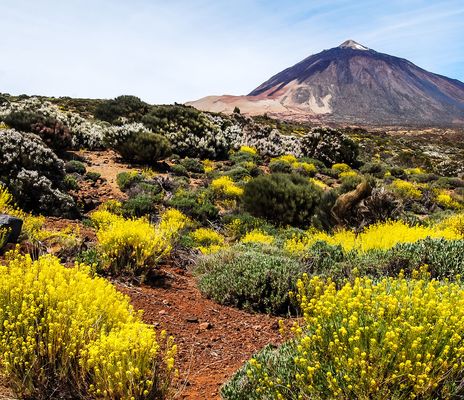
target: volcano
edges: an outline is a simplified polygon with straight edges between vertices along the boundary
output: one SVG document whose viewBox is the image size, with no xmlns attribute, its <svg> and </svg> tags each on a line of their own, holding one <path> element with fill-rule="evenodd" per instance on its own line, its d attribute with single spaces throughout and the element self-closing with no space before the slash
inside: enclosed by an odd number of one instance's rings
<svg viewBox="0 0 464 400">
<path fill-rule="evenodd" d="M 275 75 L 244 96 L 211 96 L 189 103 L 200 110 L 231 113 L 237 106 L 243 114 L 257 115 L 266 113 L 291 119 L 318 119 L 332 122 L 383 125 L 464 126 L 464 83 L 460 81 L 426 71 L 405 59 L 378 52 L 352 40 L 347 40 L 339 46 L 311 56 Z"/>
</svg>

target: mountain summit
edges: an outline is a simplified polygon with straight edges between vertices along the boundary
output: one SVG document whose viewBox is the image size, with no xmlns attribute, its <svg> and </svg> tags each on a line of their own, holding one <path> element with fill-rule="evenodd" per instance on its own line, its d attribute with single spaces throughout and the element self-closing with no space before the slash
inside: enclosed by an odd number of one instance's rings
<svg viewBox="0 0 464 400">
<path fill-rule="evenodd" d="M 464 83 L 459 81 L 429 72 L 404 59 L 377 52 L 352 40 L 347 40 L 337 47 L 326 50 L 311 56 L 275 75 L 245 96 L 212 96 L 201 99 L 190 104 L 203 110 L 222 112 L 231 112 L 236 106 L 245 114 L 265 114 L 300 119 L 320 119 L 334 122 L 385 125 L 464 125 Z"/>
</svg>

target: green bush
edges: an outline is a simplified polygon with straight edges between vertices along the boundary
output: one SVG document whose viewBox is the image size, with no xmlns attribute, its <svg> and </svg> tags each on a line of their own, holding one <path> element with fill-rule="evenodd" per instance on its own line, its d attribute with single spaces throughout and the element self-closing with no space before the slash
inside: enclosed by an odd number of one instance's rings
<svg viewBox="0 0 464 400">
<path fill-rule="evenodd" d="M 198 189 L 194 191 L 179 189 L 168 202 L 168 206 L 176 208 L 192 218 L 204 224 L 210 221 L 217 220 L 219 213 L 219 209 L 215 206 L 213 201 L 214 197 L 213 193 L 207 189 Z"/>
<path fill-rule="evenodd" d="M 123 192 L 127 190 L 134 185 L 142 181 L 143 178 L 140 173 L 128 172 L 125 171 L 118 174 L 116 178 L 116 183 L 117 181 L 118 186 Z"/>
<path fill-rule="evenodd" d="M 95 109 L 94 116 L 99 119 L 107 122 L 114 123 L 123 118 L 129 121 L 139 121 L 145 113 L 149 110 L 150 106 L 137 97 L 128 95 L 123 95 L 110 100 L 106 100 L 100 103 Z"/>
<path fill-rule="evenodd" d="M 294 290 L 297 279 L 305 270 L 304 265 L 298 261 L 283 254 L 278 249 L 249 244 L 249 245 L 239 245 L 226 249 L 219 253 L 204 257 L 200 260 L 195 272 L 198 277 L 198 287 L 203 294 L 219 303 L 248 310 L 278 314 L 285 314 L 294 310 L 289 295 L 289 291 Z"/>
<path fill-rule="evenodd" d="M 238 182 L 242 180 L 251 176 L 250 171 L 242 166 L 238 165 L 224 172 L 223 175 L 226 176 L 230 177 L 234 182 Z"/>
<path fill-rule="evenodd" d="M 189 176 L 188 170 L 182 165 L 180 164 L 174 164 L 176 165 L 172 165 L 171 168 L 172 173 L 173 173 L 178 176 Z"/>
<path fill-rule="evenodd" d="M 85 179 L 95 182 L 101 178 L 101 174 L 97 172 L 89 171 L 85 173 Z"/>
<path fill-rule="evenodd" d="M 293 342 L 287 342 L 277 348 L 275 345 L 270 344 L 266 346 L 260 351 L 251 357 L 258 362 L 270 377 L 280 377 L 283 386 L 290 384 L 294 380 L 295 372 L 294 357 L 298 354 L 295 350 L 295 346 Z M 220 392 L 221 396 L 224 400 L 263 400 L 262 394 L 256 391 L 256 382 L 247 375 L 247 372 L 250 368 L 250 362 L 247 362 L 244 366 L 237 371 L 230 380 L 223 385 Z"/>
<path fill-rule="evenodd" d="M 151 164 L 170 155 L 171 153 L 171 148 L 168 139 L 161 135 L 148 131 L 140 131 L 136 132 L 131 132 L 127 139 L 123 142 L 114 144 L 112 148 L 116 151 L 127 161 L 145 164 Z"/>
<path fill-rule="evenodd" d="M 126 217 L 141 217 L 141 216 L 153 213 L 155 210 L 155 202 L 159 201 L 159 197 L 156 197 L 150 194 L 143 193 L 130 198 L 123 203 L 122 208 L 123 215 Z"/>
<path fill-rule="evenodd" d="M 322 191 L 303 177 L 295 174 L 272 174 L 259 176 L 246 184 L 244 190 L 243 201 L 246 209 L 253 215 L 258 217 L 262 217 L 282 225 L 291 225 L 304 227 L 309 225 L 311 217 L 320 199 Z"/>
<path fill-rule="evenodd" d="M 192 158 L 186 157 L 180 161 L 180 165 L 181 165 L 189 172 L 195 173 L 199 173 L 201 174 L 205 172 L 204 166 L 200 160 L 196 158 Z"/>
<path fill-rule="evenodd" d="M 66 188 L 71 190 L 75 190 L 79 188 L 79 185 L 77 180 L 75 176 L 71 175 L 66 175 L 64 179 L 64 183 Z"/>
<path fill-rule="evenodd" d="M 280 160 L 277 159 L 272 161 L 269 164 L 269 168 L 272 173 L 291 173 L 293 169 L 292 165 L 290 163 Z"/>
<path fill-rule="evenodd" d="M 67 162 L 66 161 L 65 168 L 66 172 L 69 173 L 77 173 L 83 176 L 86 172 L 86 168 L 84 163 L 80 161 L 76 160 L 72 160 Z"/>
</svg>

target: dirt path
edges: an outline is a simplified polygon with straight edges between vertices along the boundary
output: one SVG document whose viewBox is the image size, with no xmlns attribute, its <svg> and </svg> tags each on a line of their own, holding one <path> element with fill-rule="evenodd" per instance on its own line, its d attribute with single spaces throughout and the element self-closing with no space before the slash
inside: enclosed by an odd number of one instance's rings
<svg viewBox="0 0 464 400">
<path fill-rule="evenodd" d="M 118 287 L 123 292 L 129 295 L 135 308 L 144 310 L 144 320 L 175 336 L 179 348 L 178 363 L 181 380 L 176 398 L 206 400 L 220 399 L 219 390 L 221 385 L 228 380 L 237 369 L 257 351 L 269 343 L 279 343 L 281 339 L 278 329 L 278 318 L 259 314 L 251 314 L 232 308 L 222 306 L 202 297 L 195 285 L 193 277 L 189 274 L 184 275 L 168 272 L 168 277 L 161 287 Z"/>
</svg>

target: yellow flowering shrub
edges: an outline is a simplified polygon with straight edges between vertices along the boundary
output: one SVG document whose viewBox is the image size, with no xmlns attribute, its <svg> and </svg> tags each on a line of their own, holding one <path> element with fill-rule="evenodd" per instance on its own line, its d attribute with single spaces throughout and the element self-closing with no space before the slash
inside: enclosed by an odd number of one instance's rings
<svg viewBox="0 0 464 400">
<path fill-rule="evenodd" d="M 283 162 L 290 165 L 293 169 L 299 169 L 304 170 L 306 173 L 311 174 L 317 172 L 317 169 L 315 165 L 311 163 L 300 161 L 293 155 L 289 154 L 288 154 L 273 158 L 271 160 L 271 162 Z"/>
<path fill-rule="evenodd" d="M 339 173 L 339 178 L 343 178 L 354 177 L 358 176 L 358 173 L 356 171 L 350 170 L 351 171 L 346 171 Z"/>
<path fill-rule="evenodd" d="M 394 192 L 403 198 L 408 199 L 420 199 L 422 195 L 421 191 L 416 184 L 406 181 L 400 179 L 396 179 L 390 185 Z"/>
<path fill-rule="evenodd" d="M 309 181 L 315 185 L 316 186 L 324 190 L 325 190 L 330 187 L 329 186 L 319 179 L 315 178 L 309 178 Z"/>
<path fill-rule="evenodd" d="M 452 196 L 447 192 L 443 190 L 440 190 L 436 192 L 436 202 L 441 206 L 445 208 L 454 209 L 459 209 L 463 207 L 459 202 L 452 198 Z"/>
<path fill-rule="evenodd" d="M 436 226 L 440 229 L 446 230 L 450 230 L 458 235 L 459 235 L 464 238 L 464 214 L 462 213 L 458 213 L 460 214 L 455 214 L 447 218 L 446 218 Z"/>
<path fill-rule="evenodd" d="M 209 173 L 215 170 L 215 165 L 214 161 L 207 159 L 206 159 L 202 161 L 204 167 L 205 173 Z"/>
<path fill-rule="evenodd" d="M 303 313 L 303 323 L 294 325 L 294 356 L 291 360 L 291 377 L 285 377 L 285 371 L 278 371 L 274 376 L 267 373 L 266 367 L 253 358 L 248 367 L 248 377 L 255 382 L 259 398 L 286 399 L 432 399 L 459 398 L 462 394 L 461 380 L 464 369 L 464 291 L 460 285 L 425 279 L 386 278 L 377 283 L 367 278 L 359 278 L 337 290 L 335 283 L 316 277 L 311 279 L 305 274 L 297 283 L 298 291 L 296 295 Z"/>
<path fill-rule="evenodd" d="M 107 269 L 112 273 L 117 275 L 123 272 L 133 273 L 137 275 L 145 271 L 156 264 L 159 260 L 170 252 L 172 247 L 172 241 L 180 230 L 186 226 L 189 220 L 180 211 L 173 209 L 167 209 L 162 215 L 157 225 L 152 225 L 146 218 L 127 219 L 104 210 L 96 210 L 91 217 L 97 229 L 96 234 L 100 251 Z"/>
<path fill-rule="evenodd" d="M 339 174 L 345 172 L 349 172 L 351 171 L 351 167 L 345 163 L 336 163 L 332 165 L 331 169 Z"/>
<path fill-rule="evenodd" d="M 243 153 L 247 153 L 254 156 L 255 155 L 257 155 L 257 150 L 253 147 L 248 146 L 244 145 L 240 147 L 239 151 Z"/>
<path fill-rule="evenodd" d="M 229 198 L 237 198 L 243 195 L 244 190 L 235 183 L 230 177 L 226 176 L 222 176 L 213 180 L 211 183 L 211 186 L 214 191 L 219 194 Z"/>
<path fill-rule="evenodd" d="M 274 241 L 274 237 L 265 233 L 258 229 L 254 229 L 246 234 L 242 239 L 241 241 L 244 243 L 257 243 L 269 245 L 273 243 Z"/>
<path fill-rule="evenodd" d="M 195 241 L 196 247 L 201 253 L 206 254 L 211 254 L 215 253 L 219 251 L 223 248 L 225 243 L 225 239 L 223 235 L 212 229 L 208 228 L 198 228 L 190 234 L 191 238 Z"/>
<path fill-rule="evenodd" d="M 406 174 L 411 175 L 425 174 L 426 172 L 425 170 L 419 167 L 414 167 L 416 168 L 411 168 L 405 169 Z"/>
<path fill-rule="evenodd" d="M 314 244 L 319 241 L 323 241 L 330 245 L 340 245 L 344 251 L 348 251 L 355 250 L 359 252 L 365 252 L 374 249 L 388 250 L 399 243 L 413 243 L 428 237 L 433 238 L 442 238 L 450 240 L 457 239 L 462 239 L 463 235 L 449 227 L 444 225 L 430 226 L 410 226 L 402 221 L 387 221 L 387 222 L 370 225 L 357 235 L 352 230 L 342 229 L 332 234 L 315 230 L 309 230 L 304 237 L 295 236 L 287 240 L 284 244 L 284 249 L 290 253 L 297 254 L 306 251 Z"/>
<path fill-rule="evenodd" d="M 153 328 L 142 323 L 140 316 L 129 304 L 129 300 L 104 279 L 89 277 L 87 266 L 77 265 L 73 268 L 65 268 L 56 257 L 46 255 L 33 262 L 30 256 L 22 256 L 14 252 L 8 254 L 7 260 L 0 268 L 0 365 L 13 389 L 23 398 L 55 398 L 59 396 L 77 398 L 145 399 L 156 399 L 165 398 L 174 372 L 172 358 L 176 349 L 171 339 L 164 334 L 159 338 Z"/>
</svg>

